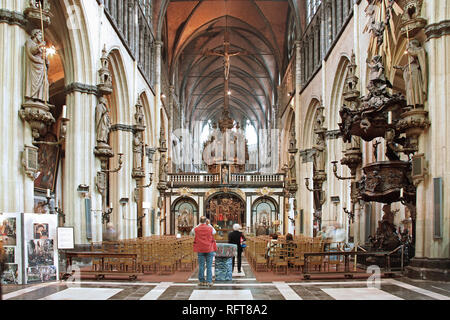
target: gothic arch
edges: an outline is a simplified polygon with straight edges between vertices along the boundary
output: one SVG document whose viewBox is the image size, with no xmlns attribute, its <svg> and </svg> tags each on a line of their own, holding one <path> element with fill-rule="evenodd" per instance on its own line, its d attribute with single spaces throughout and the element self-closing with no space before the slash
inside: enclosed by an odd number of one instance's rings
<svg viewBox="0 0 450 320">
<path fill-rule="evenodd" d="M 110 101 L 111 119 L 113 124 L 122 123 L 120 124 L 132 123 L 131 117 L 133 113 L 129 109 L 132 104 L 130 102 L 127 77 L 123 60 L 123 56 L 119 48 L 112 48 L 109 53 L 108 56 L 110 63 L 110 69 L 112 77 L 113 89 L 112 95 L 110 97 Z"/>
<path fill-rule="evenodd" d="M 320 107 L 320 98 L 315 96 L 313 96 L 309 104 L 305 118 L 305 125 L 303 129 L 303 144 L 304 148 L 311 148 L 313 144 L 314 140 L 314 122 L 316 115 L 318 107 Z"/>
<path fill-rule="evenodd" d="M 347 67 L 350 61 L 346 54 L 342 54 L 338 64 L 336 68 L 330 99 L 330 103 L 328 109 L 329 110 L 327 120 L 328 125 L 327 126 L 329 130 L 333 130 L 338 129 L 338 123 L 340 122 L 340 118 L 339 111 L 343 104 L 343 91 L 345 83 L 345 79 L 347 74 Z"/>
</svg>

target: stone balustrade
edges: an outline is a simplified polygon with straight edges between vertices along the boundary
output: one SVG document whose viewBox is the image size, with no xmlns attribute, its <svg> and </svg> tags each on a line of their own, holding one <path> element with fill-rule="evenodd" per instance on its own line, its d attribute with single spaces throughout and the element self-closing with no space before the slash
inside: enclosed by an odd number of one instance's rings
<svg viewBox="0 0 450 320">
<path fill-rule="evenodd" d="M 220 179 L 220 174 L 214 174 L 178 173 L 178 174 L 169 174 L 169 184 L 174 187 L 191 186 L 189 187 L 197 186 L 212 185 L 216 186 L 221 185 L 238 185 L 242 187 L 246 186 L 253 187 L 262 187 L 266 186 L 279 187 L 283 187 L 285 178 L 283 174 L 248 174 L 242 173 L 236 174 L 232 173 L 230 178 L 229 183 L 223 183 Z"/>
</svg>

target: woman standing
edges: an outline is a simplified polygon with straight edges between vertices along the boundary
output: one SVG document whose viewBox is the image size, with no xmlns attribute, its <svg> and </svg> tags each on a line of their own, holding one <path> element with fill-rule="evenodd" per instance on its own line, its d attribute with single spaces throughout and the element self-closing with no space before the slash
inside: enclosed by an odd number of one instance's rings
<svg viewBox="0 0 450 320">
<path fill-rule="evenodd" d="M 228 238 L 228 243 L 235 244 L 237 245 L 237 265 L 238 273 L 241 273 L 241 263 L 242 259 L 241 258 L 243 249 L 241 245 L 241 241 L 245 241 L 245 237 L 241 231 L 240 233 L 241 226 L 238 224 L 234 224 L 233 227 L 233 231 L 229 233 Z M 234 270 L 235 261 L 235 257 L 233 257 L 232 265 Z"/>
</svg>

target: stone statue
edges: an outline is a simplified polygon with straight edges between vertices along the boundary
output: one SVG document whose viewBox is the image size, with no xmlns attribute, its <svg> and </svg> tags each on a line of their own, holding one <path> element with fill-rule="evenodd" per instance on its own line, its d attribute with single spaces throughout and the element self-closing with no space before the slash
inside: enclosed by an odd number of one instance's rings
<svg viewBox="0 0 450 320">
<path fill-rule="evenodd" d="M 49 98 L 49 92 L 48 71 L 49 63 L 47 58 L 45 55 L 45 46 L 46 44 L 43 40 L 43 36 L 41 30 L 35 28 L 31 33 L 30 37 L 26 42 L 25 46 L 26 66 L 25 97 L 27 101 L 32 101 L 47 102 Z"/>
<path fill-rule="evenodd" d="M 138 170 L 142 169 L 143 150 L 142 133 L 143 132 L 139 132 L 134 135 L 133 142 L 133 169 Z"/>
<path fill-rule="evenodd" d="M 106 106 L 108 101 L 103 97 L 99 97 L 99 102 L 96 108 L 95 122 L 96 126 L 96 132 L 97 134 L 96 139 L 98 144 L 103 144 L 108 145 L 108 140 L 109 134 L 111 127 L 111 122 L 108 110 Z"/>
<path fill-rule="evenodd" d="M 294 183 L 296 180 L 296 168 L 295 164 L 296 164 L 294 155 L 292 154 L 291 153 L 288 165 L 285 167 L 288 174 L 288 180 L 290 183 Z"/>
<path fill-rule="evenodd" d="M 294 129 L 291 129 L 290 134 L 289 145 L 289 149 L 295 149 L 296 147 L 296 142 L 295 133 Z"/>
<path fill-rule="evenodd" d="M 161 156 L 161 158 L 159 168 L 159 181 L 162 182 L 167 182 L 168 172 L 168 163 L 165 159 L 165 155 L 164 152 Z"/>
<path fill-rule="evenodd" d="M 404 66 L 394 66 L 394 68 L 402 70 L 405 83 L 407 104 L 409 106 L 423 106 L 427 97 L 427 76 L 426 53 L 418 40 L 414 39 L 409 42 L 407 49 L 408 63 Z"/>
<path fill-rule="evenodd" d="M 138 125 L 144 125 L 144 115 L 142 109 L 143 108 L 141 102 L 140 98 L 139 97 L 137 104 L 135 105 L 136 109 L 135 118 L 137 126 Z"/>
<path fill-rule="evenodd" d="M 160 132 L 160 148 L 164 149 L 167 148 L 165 137 L 164 129 L 165 128 L 161 127 Z"/>
<path fill-rule="evenodd" d="M 366 61 L 368 66 L 370 70 L 369 75 L 369 84 L 367 88 L 371 91 L 375 89 L 384 89 L 386 86 L 385 68 L 382 62 L 382 57 L 379 55 L 377 55 L 372 58 L 372 60 L 368 60 Z"/>
<path fill-rule="evenodd" d="M 314 160 L 314 170 L 317 171 L 325 171 L 325 154 L 324 156 L 325 148 L 325 142 L 323 134 L 317 134 L 315 146 L 314 144 L 313 149 L 315 149 Z"/>
<path fill-rule="evenodd" d="M 222 169 L 222 182 L 223 184 L 227 184 L 229 183 L 228 174 L 228 170 L 226 166 L 225 165 Z"/>
</svg>

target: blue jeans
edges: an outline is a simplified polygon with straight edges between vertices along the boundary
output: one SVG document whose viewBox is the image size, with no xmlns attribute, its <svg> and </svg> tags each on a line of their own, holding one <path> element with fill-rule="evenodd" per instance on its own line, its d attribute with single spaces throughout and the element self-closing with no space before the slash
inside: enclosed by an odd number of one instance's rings
<svg viewBox="0 0 450 320">
<path fill-rule="evenodd" d="M 205 276 L 204 278 L 205 268 L 205 261 L 206 263 L 206 268 L 207 278 L 206 282 L 211 283 L 212 283 L 212 263 L 214 255 L 215 252 L 210 252 L 208 253 L 198 253 L 199 272 L 198 277 L 200 282 L 205 282 Z"/>
</svg>

